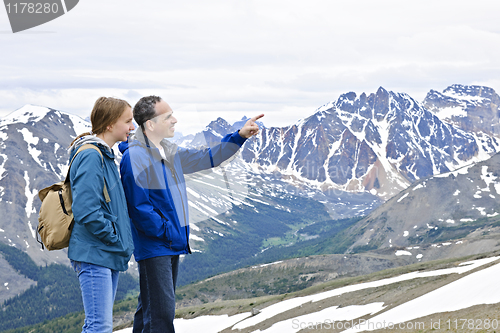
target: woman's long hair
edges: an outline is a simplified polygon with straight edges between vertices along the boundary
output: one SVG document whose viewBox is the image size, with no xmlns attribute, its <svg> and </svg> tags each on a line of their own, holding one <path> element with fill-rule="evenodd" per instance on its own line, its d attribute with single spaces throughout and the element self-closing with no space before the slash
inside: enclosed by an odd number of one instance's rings
<svg viewBox="0 0 500 333">
<path fill-rule="evenodd" d="M 74 139 L 71 145 L 80 138 L 86 135 L 96 134 L 97 135 L 104 133 L 107 129 L 107 127 L 114 124 L 121 116 L 127 107 L 131 108 L 130 104 L 124 100 L 119 99 L 110 97 L 99 97 L 96 101 L 92 110 L 90 118 L 92 126 L 91 132 L 82 133 Z"/>
</svg>

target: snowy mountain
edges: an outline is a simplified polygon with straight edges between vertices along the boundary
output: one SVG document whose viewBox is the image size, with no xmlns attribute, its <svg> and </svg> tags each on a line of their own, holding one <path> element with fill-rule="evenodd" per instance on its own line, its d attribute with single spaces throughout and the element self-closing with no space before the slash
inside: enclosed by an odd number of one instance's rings
<svg viewBox="0 0 500 333">
<path fill-rule="evenodd" d="M 77 135 L 90 129 L 89 124 L 79 117 L 52 109 L 38 106 L 27 105 L 0 119 L 0 146 L 3 150 L 0 154 L 0 213 L 2 217 L 0 221 L 0 235 L 5 243 L 16 246 L 25 251 L 39 263 L 49 263 L 54 261 L 67 260 L 66 255 L 59 251 L 52 253 L 42 251 L 35 238 L 35 231 L 38 224 L 38 213 L 40 202 L 37 195 L 39 190 L 63 178 L 67 169 L 68 159 L 67 148 L 72 139 Z"/>
<path fill-rule="evenodd" d="M 368 192 L 350 192 L 342 190 L 324 191 L 313 182 L 305 182 L 301 183 L 291 182 L 288 176 L 277 170 L 262 170 L 257 164 L 245 162 L 245 156 L 254 144 L 253 139 L 249 139 L 238 154 L 232 159 L 230 164 L 226 163 L 220 168 L 216 168 L 205 172 L 187 176 L 188 187 L 195 192 L 204 193 L 216 198 L 221 196 L 213 193 L 213 187 L 207 191 L 200 188 L 200 182 L 195 180 L 201 175 L 206 174 L 217 179 L 210 182 L 217 182 L 218 191 L 226 191 L 227 186 L 237 188 L 236 192 L 242 194 L 245 198 L 249 191 L 260 195 L 265 195 L 282 197 L 290 194 L 314 199 L 326 205 L 332 218 L 341 218 L 364 215 L 382 203 L 380 198 Z M 244 118 L 232 125 L 221 118 L 213 121 L 201 132 L 192 135 L 171 139 L 181 147 L 191 148 L 212 147 L 220 142 L 223 137 L 241 128 L 248 118 Z M 214 204 L 219 206 L 218 199 L 207 200 L 207 196 L 201 200 L 199 196 L 191 195 L 189 198 L 202 203 L 209 202 L 211 207 L 220 213 L 219 209 L 214 208 Z M 266 130 L 264 124 L 258 122 L 262 132 Z M 205 210 L 201 216 L 205 218 L 210 214 Z M 200 212 L 194 211 L 194 215 Z M 193 204 L 191 208 L 197 205 Z"/>
<path fill-rule="evenodd" d="M 313 184 L 324 191 L 337 190 L 356 192 L 368 191 L 386 199 L 393 196 L 416 180 L 431 175 L 450 171 L 471 163 L 484 160 L 499 150 L 500 142 L 495 137 L 462 130 L 442 121 L 429 111 L 406 94 L 389 92 L 381 88 L 374 94 L 357 96 L 353 93 L 344 94 L 336 101 L 322 107 L 312 116 L 289 127 L 264 129 L 259 137 L 252 142 L 243 153 L 243 157 L 246 162 L 256 165 L 264 172 L 279 171 L 292 182 Z"/>
<path fill-rule="evenodd" d="M 387 91 L 381 87 L 376 93 L 356 95 L 352 92 L 341 95 L 338 99 L 319 108 L 313 115 L 290 126 L 263 128 L 257 137 L 250 139 L 242 153 L 242 158 L 246 162 L 248 170 L 261 175 L 272 175 L 296 187 L 307 187 L 331 197 L 343 197 L 347 193 L 372 194 L 384 199 L 390 198 L 417 180 L 435 174 L 451 171 L 468 164 L 485 160 L 499 150 L 500 142 L 493 131 L 483 131 L 479 125 L 467 127 L 447 120 L 451 101 L 460 106 L 462 122 L 480 123 L 476 120 L 486 118 L 499 98 L 492 89 L 484 87 L 472 88 L 454 85 L 441 94 L 431 91 L 422 105 L 406 94 Z M 184 146 L 201 146 L 205 140 L 210 145 L 235 128 L 220 118 L 208 126 L 204 132 L 197 134 L 191 143 L 183 142 Z"/>
<path fill-rule="evenodd" d="M 390 92 L 382 88 L 371 95 L 348 93 L 321 107 L 311 116 L 287 127 L 262 127 L 259 135 L 247 141 L 240 154 L 220 168 L 189 176 L 187 180 L 189 191 L 193 249 L 204 252 L 208 240 L 217 235 L 224 238 L 224 232 L 217 229 L 217 224 L 229 230 L 236 230 L 240 227 L 229 212 L 235 207 L 245 207 L 248 213 L 259 211 L 253 203 L 272 207 L 271 215 L 283 212 L 298 216 L 293 210 L 301 205 L 297 198 L 311 198 L 324 205 L 332 219 L 365 215 L 419 179 L 454 170 L 469 164 L 485 160 L 498 151 L 500 145 L 493 132 L 481 128 L 479 119 L 491 111 L 499 97 L 489 88 L 474 88 L 454 85 L 441 94 L 431 91 L 424 104 L 420 104 L 406 94 Z M 67 168 L 68 158 L 67 147 L 76 135 L 89 130 L 91 124 L 79 117 L 45 107 L 28 105 L 0 119 L 0 211 L 3 217 L 0 221 L 0 235 L 5 243 L 16 246 L 26 252 L 39 264 L 54 262 L 67 263 L 65 251 L 43 252 L 35 239 L 35 231 L 40 203 L 37 196 L 38 190 L 64 177 Z M 240 128 L 246 119 L 232 125 L 218 117 L 202 133 L 177 139 L 180 145 L 188 147 L 210 146 L 220 141 L 221 137 Z M 458 120 L 475 119 L 471 132 L 459 127 L 456 119 L 437 116 L 446 113 L 452 102 L 466 110 L 466 116 Z M 290 225 L 279 230 L 288 230 L 278 243 L 292 238 L 297 239 L 299 225 Z"/>
<path fill-rule="evenodd" d="M 491 88 L 480 86 L 473 86 L 454 84 L 445 89 L 442 93 L 432 90 L 427 95 L 422 104 L 429 110 L 433 112 L 442 120 L 468 132 L 483 133 L 496 136 L 500 135 L 500 96 Z"/>
</svg>

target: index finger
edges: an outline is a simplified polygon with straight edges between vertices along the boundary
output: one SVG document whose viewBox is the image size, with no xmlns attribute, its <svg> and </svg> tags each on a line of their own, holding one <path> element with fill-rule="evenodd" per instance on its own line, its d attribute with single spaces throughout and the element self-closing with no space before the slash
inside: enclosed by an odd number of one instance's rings
<svg viewBox="0 0 500 333">
<path fill-rule="evenodd" d="M 264 114 L 261 114 L 252 118 L 250 119 L 255 122 L 256 121 L 264 116 Z"/>
</svg>

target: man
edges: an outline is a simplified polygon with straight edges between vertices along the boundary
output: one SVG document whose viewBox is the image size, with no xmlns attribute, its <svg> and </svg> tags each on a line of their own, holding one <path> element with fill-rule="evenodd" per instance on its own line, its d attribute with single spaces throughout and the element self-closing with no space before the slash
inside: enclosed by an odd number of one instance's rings
<svg viewBox="0 0 500 333">
<path fill-rule="evenodd" d="M 180 254 L 192 253 L 189 246 L 189 221 L 187 195 L 184 174 L 211 168 L 217 166 L 235 154 L 245 141 L 252 136 L 257 134 L 259 130 L 256 120 L 262 118 L 262 114 L 251 119 L 238 131 L 224 137 L 219 145 L 201 150 L 197 150 L 180 148 L 166 139 L 174 136 L 176 120 L 169 105 L 158 96 L 148 96 L 141 99 L 135 106 L 133 111 L 135 120 L 139 126 L 134 137 L 119 146 L 123 154 L 120 166 L 122 181 L 127 200 L 135 248 L 134 255 L 139 266 L 140 282 L 140 293 L 133 328 L 133 333 L 174 332 L 173 322 L 175 315 L 175 290 Z"/>
</svg>

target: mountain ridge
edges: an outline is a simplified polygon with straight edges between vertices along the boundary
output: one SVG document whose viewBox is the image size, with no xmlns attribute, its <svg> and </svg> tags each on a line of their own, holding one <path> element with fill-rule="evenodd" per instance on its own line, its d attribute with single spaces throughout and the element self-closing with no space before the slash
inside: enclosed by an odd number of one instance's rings
<svg viewBox="0 0 500 333">
<path fill-rule="evenodd" d="M 347 93 L 319 108 L 314 114 L 287 127 L 263 127 L 258 137 L 248 140 L 240 154 L 233 162 L 213 171 L 198 174 L 188 180 L 190 207 L 193 217 L 191 241 L 194 249 L 206 254 L 209 244 L 221 242 L 231 230 L 239 232 L 242 225 L 235 217 L 267 211 L 270 216 L 262 216 L 263 226 L 275 216 L 288 216 L 286 223 L 277 220 L 270 231 L 262 226 L 262 239 L 255 239 L 255 254 L 289 244 L 298 244 L 317 235 L 301 234 L 301 230 L 329 220 L 324 214 L 319 221 L 313 221 L 293 211 L 303 203 L 307 208 L 307 199 L 314 199 L 326 208 L 331 220 L 365 215 L 387 199 L 398 200 L 410 184 L 431 177 L 436 173 L 449 172 L 465 165 L 478 163 L 487 159 L 499 150 L 499 141 L 494 132 L 488 133 L 475 122 L 472 133 L 462 129 L 468 123 L 438 118 L 437 113 L 454 103 L 463 107 L 460 101 L 468 96 L 466 86 L 454 86 L 446 95 L 432 94 L 435 111 L 430 111 L 406 94 L 390 92 L 381 87 L 376 93 L 364 94 Z M 3 242 L 27 252 L 38 264 L 67 263 L 65 251 L 48 252 L 42 251 L 35 239 L 36 215 L 40 204 L 36 196 L 38 190 L 62 178 L 67 169 L 68 157 L 66 147 L 75 136 L 89 129 L 90 124 L 79 117 L 45 107 L 24 106 L 0 120 L 0 207 L 3 218 L 0 222 L 0 236 Z M 220 118 L 208 125 L 206 131 L 193 136 L 192 144 L 197 147 L 215 142 L 228 131 L 235 131 L 235 126 Z M 467 117 L 496 103 L 498 95 L 492 90 L 484 89 L 489 95 L 481 97 L 481 102 L 466 110 Z M 450 232 L 467 232 L 474 236 L 474 227 L 486 232 L 485 226 L 492 226 L 491 242 L 495 241 L 496 219 L 484 222 L 475 220 L 468 229 L 446 231 L 453 237 Z M 357 251 L 379 248 L 381 244 L 388 245 L 388 239 L 383 238 L 383 243 L 372 243 L 354 233 L 350 237 L 359 241 L 350 249 Z M 395 249 L 411 253 L 413 261 L 420 253 L 408 243 L 393 243 Z M 423 241 L 440 240 L 439 235 L 431 235 Z M 299 216 L 305 220 L 300 223 L 292 219 Z M 491 194 L 496 190 L 494 185 L 489 185 Z M 131 262 L 130 270 L 135 271 L 135 263 Z M 494 198 L 485 196 L 480 199 L 486 201 Z M 474 251 L 480 251 L 482 246 L 476 245 Z M 485 211 L 486 215 L 493 214 L 492 210 Z"/>
<path fill-rule="evenodd" d="M 482 133 L 468 133 L 441 120 L 406 94 L 389 92 L 381 87 L 377 92 L 368 95 L 364 93 L 359 96 L 352 92 L 341 95 L 336 101 L 331 102 L 320 108 L 314 114 L 287 127 L 263 129 L 260 136 L 250 139 L 241 155 L 244 160 L 259 169 L 264 173 L 279 172 L 294 185 L 307 184 L 323 191 L 336 190 L 355 192 L 370 191 L 384 199 L 388 199 L 417 179 L 434 174 L 453 170 L 466 164 L 486 159 L 499 150 L 500 144 L 498 138 Z"/>
</svg>

